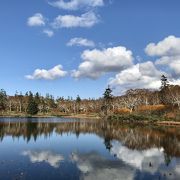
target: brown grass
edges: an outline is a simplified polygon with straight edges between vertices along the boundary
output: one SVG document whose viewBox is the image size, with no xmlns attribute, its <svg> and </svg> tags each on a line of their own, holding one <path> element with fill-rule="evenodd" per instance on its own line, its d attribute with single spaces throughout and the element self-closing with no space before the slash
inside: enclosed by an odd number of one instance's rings
<svg viewBox="0 0 180 180">
<path fill-rule="evenodd" d="M 162 104 L 158 104 L 160 105 L 146 105 L 140 106 L 136 109 L 139 111 L 155 111 L 164 110 L 168 107 Z"/>
<path fill-rule="evenodd" d="M 132 112 L 129 110 L 131 109 L 126 108 L 122 108 L 120 109 L 116 109 L 114 113 L 117 114 L 124 114 Z"/>
</svg>

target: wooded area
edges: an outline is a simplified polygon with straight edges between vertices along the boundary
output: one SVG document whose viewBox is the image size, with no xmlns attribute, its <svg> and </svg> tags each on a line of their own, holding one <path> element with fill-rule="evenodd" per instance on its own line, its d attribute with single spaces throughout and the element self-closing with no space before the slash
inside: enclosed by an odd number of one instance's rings
<svg viewBox="0 0 180 180">
<path fill-rule="evenodd" d="M 150 114 L 160 115 L 164 115 L 170 118 L 175 118 L 180 120 L 180 85 L 169 85 L 167 78 L 163 75 L 161 80 L 162 84 L 160 90 L 138 89 L 131 89 L 127 91 L 124 95 L 118 96 L 112 96 L 112 91 L 110 87 L 106 89 L 102 97 L 98 99 L 81 99 L 79 94 L 76 99 L 70 98 L 59 97 L 55 99 L 53 96 L 48 94 L 44 97 L 38 93 L 34 94 L 32 92 L 28 92 L 25 94 L 17 93 L 13 96 L 7 95 L 5 90 L 1 89 L 0 92 L 0 116 L 9 115 L 22 115 L 20 114 L 29 115 L 37 115 L 35 114 L 44 115 L 60 115 L 83 114 L 96 114 L 101 116 L 105 116 L 115 114 L 130 114 L 134 113 L 145 114 L 152 115 Z"/>
</svg>

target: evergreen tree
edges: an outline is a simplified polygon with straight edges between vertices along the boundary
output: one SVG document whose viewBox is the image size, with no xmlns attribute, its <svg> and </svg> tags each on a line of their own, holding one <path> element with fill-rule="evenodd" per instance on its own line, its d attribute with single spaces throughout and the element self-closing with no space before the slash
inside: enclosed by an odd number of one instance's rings
<svg viewBox="0 0 180 180">
<path fill-rule="evenodd" d="M 104 102 L 103 100 L 103 106 L 101 108 L 104 114 L 104 115 L 108 115 L 110 113 L 111 109 L 111 104 L 113 96 L 112 95 L 112 90 L 109 85 L 108 88 L 106 88 L 105 92 L 103 94 L 103 98 Z"/>
<path fill-rule="evenodd" d="M 27 113 L 31 115 L 34 115 L 38 113 L 38 105 L 35 100 L 32 93 L 30 91 L 29 93 L 28 102 Z"/>
<path fill-rule="evenodd" d="M 5 90 L 1 89 L 0 92 L 0 110 L 5 110 L 6 108 L 7 97 L 6 92 Z"/>
<path fill-rule="evenodd" d="M 79 95 L 77 95 L 76 99 L 75 103 L 76 101 L 76 111 L 79 112 L 80 112 L 80 105 L 81 99 Z"/>
<path fill-rule="evenodd" d="M 166 104 L 167 102 L 166 101 L 167 97 L 170 92 L 170 89 L 167 87 L 169 87 L 169 83 L 167 77 L 164 75 L 162 75 L 161 78 L 161 82 L 160 93 L 160 97 L 161 103 Z"/>
<path fill-rule="evenodd" d="M 35 95 L 34 99 L 37 104 L 38 105 L 39 105 L 41 101 L 39 93 L 37 92 Z"/>
<path fill-rule="evenodd" d="M 161 78 L 161 90 L 165 88 L 169 85 L 168 82 L 168 80 L 166 76 L 164 75 L 162 75 Z"/>
<path fill-rule="evenodd" d="M 107 87 L 103 95 L 103 98 L 107 101 L 111 100 L 113 96 L 112 95 L 112 89 L 110 87 L 109 85 L 108 88 Z"/>
<path fill-rule="evenodd" d="M 81 102 L 81 99 L 79 95 L 77 95 L 76 102 L 79 103 Z"/>
<path fill-rule="evenodd" d="M 57 107 L 57 105 L 53 96 L 54 95 L 46 94 L 46 98 L 45 99 L 50 109 L 53 109 Z"/>
</svg>

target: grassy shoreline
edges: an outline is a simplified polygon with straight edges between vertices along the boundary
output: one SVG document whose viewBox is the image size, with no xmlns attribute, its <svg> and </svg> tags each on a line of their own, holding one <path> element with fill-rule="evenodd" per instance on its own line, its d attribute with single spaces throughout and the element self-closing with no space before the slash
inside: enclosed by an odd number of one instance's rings
<svg viewBox="0 0 180 180">
<path fill-rule="evenodd" d="M 102 119 L 96 114 L 88 114 L 90 115 L 84 114 L 39 114 L 35 115 L 23 114 L 0 114 L 0 118 L 50 118 L 55 117 L 70 118 L 86 119 Z"/>
<path fill-rule="evenodd" d="M 151 115 L 134 114 L 125 114 L 123 115 L 111 115 L 107 117 L 107 120 L 110 121 L 115 121 L 125 123 L 131 123 L 144 124 L 148 124 L 165 125 L 180 125 L 180 120 L 175 119 L 171 118 L 167 118 L 163 116 Z"/>
</svg>

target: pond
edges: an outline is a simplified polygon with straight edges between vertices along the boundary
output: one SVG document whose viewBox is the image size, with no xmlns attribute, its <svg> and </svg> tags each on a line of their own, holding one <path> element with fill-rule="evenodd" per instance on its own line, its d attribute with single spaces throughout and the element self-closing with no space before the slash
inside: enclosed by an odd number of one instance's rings
<svg viewBox="0 0 180 180">
<path fill-rule="evenodd" d="M 0 118 L 0 180 L 18 179 L 39 180 L 53 179 L 68 180 L 134 180 L 171 179 L 176 180 L 180 179 L 180 129 L 177 127 L 165 127 L 137 125 L 133 124 L 129 125 L 113 121 L 108 123 L 104 121 L 90 120 L 84 120 L 56 118 Z"/>
</svg>

